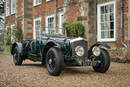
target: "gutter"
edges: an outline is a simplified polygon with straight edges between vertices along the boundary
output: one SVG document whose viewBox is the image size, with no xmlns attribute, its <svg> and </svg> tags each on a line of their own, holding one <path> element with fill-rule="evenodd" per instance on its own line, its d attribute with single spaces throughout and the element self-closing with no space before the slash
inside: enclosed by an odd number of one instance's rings
<svg viewBox="0 0 130 87">
<path fill-rule="evenodd" d="M 94 43 L 98 42 L 97 41 L 97 0 L 94 0 Z"/>
<path fill-rule="evenodd" d="M 125 44 L 124 39 L 124 35 L 125 37 L 124 32 L 124 0 L 121 0 L 121 42 L 125 49 L 126 49 L 125 56 L 124 58 L 127 58 L 128 54 L 128 46 Z"/>
<path fill-rule="evenodd" d="M 56 0 L 56 33 L 58 33 L 58 0 Z"/>
</svg>

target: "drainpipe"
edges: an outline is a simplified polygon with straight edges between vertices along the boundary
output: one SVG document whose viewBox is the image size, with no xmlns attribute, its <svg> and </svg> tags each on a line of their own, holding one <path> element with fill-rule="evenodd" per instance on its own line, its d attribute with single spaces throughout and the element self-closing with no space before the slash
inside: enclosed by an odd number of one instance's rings
<svg viewBox="0 0 130 87">
<path fill-rule="evenodd" d="M 121 42 L 124 47 L 126 50 L 125 58 L 127 58 L 128 52 L 128 46 L 125 44 L 124 39 L 124 35 L 125 37 L 124 32 L 124 0 L 121 0 Z"/>
<path fill-rule="evenodd" d="M 58 0 L 56 0 L 56 33 L 58 33 Z"/>
<path fill-rule="evenodd" d="M 97 41 L 97 0 L 94 0 L 94 43 L 98 42 Z"/>
</svg>

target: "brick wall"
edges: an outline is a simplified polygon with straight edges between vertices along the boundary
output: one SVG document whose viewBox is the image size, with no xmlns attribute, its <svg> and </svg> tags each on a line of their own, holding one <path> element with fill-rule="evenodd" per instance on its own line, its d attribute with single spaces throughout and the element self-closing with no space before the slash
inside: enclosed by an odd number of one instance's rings
<svg viewBox="0 0 130 87">
<path fill-rule="evenodd" d="M 14 15 L 12 15 L 5 18 L 5 23 L 8 24 L 9 23 L 14 24 L 15 22 L 15 17 L 17 16 Z"/>
<path fill-rule="evenodd" d="M 78 17 L 81 16 L 81 12 L 82 14 L 81 9 L 81 3 L 75 2 L 76 3 L 72 2 L 74 3 L 70 2 L 71 3 L 73 4 L 71 4 L 66 7 L 66 19 L 68 23 L 73 23 L 78 21 Z"/>
<path fill-rule="evenodd" d="M 16 0 L 16 13 L 17 17 L 20 17 L 24 15 L 24 0 Z"/>
</svg>

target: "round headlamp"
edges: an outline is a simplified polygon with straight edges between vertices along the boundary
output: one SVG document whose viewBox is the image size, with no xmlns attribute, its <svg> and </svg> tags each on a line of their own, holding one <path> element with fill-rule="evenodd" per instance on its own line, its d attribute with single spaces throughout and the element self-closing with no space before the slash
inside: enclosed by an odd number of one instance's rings
<svg viewBox="0 0 130 87">
<path fill-rule="evenodd" d="M 93 47 L 92 51 L 95 56 L 100 56 L 101 51 L 100 48 L 101 47 L 96 46 L 94 47 Z"/>
<path fill-rule="evenodd" d="M 80 57 L 82 57 L 84 55 L 85 51 L 85 49 L 81 46 L 77 46 L 75 49 L 76 54 Z"/>
</svg>

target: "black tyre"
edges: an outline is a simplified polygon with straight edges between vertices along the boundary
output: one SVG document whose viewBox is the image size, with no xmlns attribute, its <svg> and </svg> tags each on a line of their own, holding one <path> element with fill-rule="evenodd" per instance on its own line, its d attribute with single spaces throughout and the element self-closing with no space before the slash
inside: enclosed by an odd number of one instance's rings
<svg viewBox="0 0 130 87">
<path fill-rule="evenodd" d="M 55 76 L 61 75 L 60 74 L 62 70 L 64 61 L 63 58 L 61 50 L 58 48 L 52 47 L 52 49 L 51 47 L 47 53 L 46 58 L 46 67 L 50 75 Z"/>
<path fill-rule="evenodd" d="M 93 66 L 93 69 L 97 72 L 104 73 L 109 69 L 110 65 L 110 58 L 109 54 L 105 49 L 101 49 L 101 56 L 100 54 L 101 63 L 97 65 L 99 66 Z"/>
<path fill-rule="evenodd" d="M 20 54 L 18 50 L 18 47 L 16 46 L 13 51 L 13 61 L 15 65 L 21 65 L 23 61 L 23 59 L 22 59 Z"/>
</svg>

